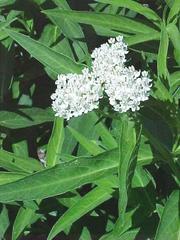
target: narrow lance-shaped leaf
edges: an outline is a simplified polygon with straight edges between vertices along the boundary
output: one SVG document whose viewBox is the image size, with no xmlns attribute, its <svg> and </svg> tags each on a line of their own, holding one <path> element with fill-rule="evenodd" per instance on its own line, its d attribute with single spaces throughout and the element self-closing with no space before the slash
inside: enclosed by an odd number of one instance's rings
<svg viewBox="0 0 180 240">
<path fill-rule="evenodd" d="M 178 0 L 174 0 L 174 2 L 170 10 L 168 17 L 168 22 L 174 21 L 172 22 L 176 23 L 177 22 L 178 16 L 180 13 L 180 1 Z"/>
<path fill-rule="evenodd" d="M 58 16 L 65 18 L 71 19 L 79 23 L 89 24 L 93 26 L 105 27 L 110 29 L 112 30 L 116 30 L 128 33 L 152 33 L 152 34 L 157 32 L 156 30 L 150 27 L 143 24 L 130 19 L 122 16 L 102 13 L 87 12 L 83 11 L 82 12 L 78 11 L 70 11 L 60 10 L 52 9 L 54 10 L 50 10 L 42 11 L 49 16 L 53 16 L 58 18 Z"/>
<path fill-rule="evenodd" d="M 169 39 L 167 31 L 164 24 L 162 24 L 161 27 L 161 35 L 159 48 L 157 60 L 157 64 L 158 76 L 160 77 L 164 77 L 166 79 L 168 75 L 167 62 L 168 53 Z"/>
<path fill-rule="evenodd" d="M 58 162 L 60 158 L 61 150 L 63 145 L 64 139 L 64 122 L 63 118 L 56 117 L 54 121 L 54 123 L 52 133 L 48 143 L 47 149 L 46 160 L 47 167 L 51 167 L 55 166 Z"/>
<path fill-rule="evenodd" d="M 77 72 L 77 73 L 82 71 L 83 66 L 74 62 L 72 59 L 62 54 L 58 53 L 50 48 L 35 40 L 25 35 L 9 29 L 4 29 L 5 32 L 18 43 L 35 58 L 39 61 L 44 65 L 48 67 L 58 74 L 61 73 Z"/>
<path fill-rule="evenodd" d="M 8 215 L 8 211 L 5 205 L 2 205 L 2 208 L 0 205 L 0 239 L 3 239 L 5 232 L 6 232 L 9 225 L 10 224 Z"/>
<path fill-rule="evenodd" d="M 51 230 L 50 234 L 49 232 L 48 240 L 52 240 L 58 233 L 62 231 L 67 227 L 69 226 L 74 222 L 87 213 L 92 210 L 99 205 L 104 202 L 111 198 L 111 194 L 113 193 L 113 184 L 111 184 L 111 177 L 108 182 L 106 182 L 95 188 L 85 195 L 64 213 L 62 217 L 60 217 Z"/>
<path fill-rule="evenodd" d="M 77 58 L 81 61 L 86 57 L 88 56 L 88 48 L 86 43 L 84 40 L 85 37 L 80 25 L 69 19 L 66 19 L 66 21 L 63 17 L 60 22 L 59 16 L 58 18 L 57 18 L 53 16 L 50 16 L 50 18 L 62 31 L 65 36 L 73 41 L 73 46 L 77 56 L 79 57 Z M 61 9 L 67 10 L 71 10 L 71 9 L 68 4 L 67 1 L 63 0 L 53 0 L 57 6 Z"/>
<path fill-rule="evenodd" d="M 29 173 L 33 173 L 34 171 L 38 171 L 43 169 L 42 165 L 35 159 L 28 157 L 24 158 L 26 157 L 17 156 L 16 154 L 6 151 L 2 149 L 0 149 L 0 166 L 7 170 L 12 171 L 25 172 Z"/>
<path fill-rule="evenodd" d="M 96 144 L 91 141 L 80 133 L 74 129 L 70 127 L 68 127 L 69 130 L 76 139 L 90 154 L 95 155 L 99 154 L 103 152 L 104 152 L 103 149 Z"/>
<path fill-rule="evenodd" d="M 133 11 L 143 15 L 149 19 L 152 20 L 156 21 L 160 21 L 160 17 L 151 9 L 135 1 L 129 0 L 124 0 L 126 1 L 122 0 L 96 0 L 99 2 L 110 4 L 120 7 L 129 8 L 127 9 L 133 10 Z"/>
<path fill-rule="evenodd" d="M 136 133 L 133 122 L 129 121 L 127 116 L 123 117 L 122 116 L 122 120 L 120 128 L 119 137 L 119 168 L 118 172 L 119 178 L 119 213 L 123 220 L 123 215 L 125 214 L 128 198 L 128 190 L 130 186 L 132 177 L 136 163 L 134 153 L 133 155 L 136 144 Z"/>
<path fill-rule="evenodd" d="M 118 205 L 119 211 L 119 217 L 116 223 L 114 231 L 113 231 L 115 235 L 119 235 L 121 232 L 124 226 L 126 209 L 128 202 L 128 193 L 130 188 L 132 177 L 133 176 L 136 164 L 137 156 L 136 135 L 136 131 L 133 122 L 129 120 L 127 116 L 125 114 L 121 119 L 120 125 L 119 138 L 119 166 L 118 170 L 119 186 L 119 201 Z"/>
<path fill-rule="evenodd" d="M 12 182 L 13 182 L 20 179 L 25 177 L 26 175 L 27 177 L 27 174 L 18 172 L 10 172 L 0 171 L 0 185 L 6 184 Z"/>
<path fill-rule="evenodd" d="M 12 240 L 17 240 L 20 235 L 22 232 L 26 227 L 27 226 L 31 224 L 34 220 L 35 219 L 39 218 L 40 215 L 36 214 L 36 210 L 34 209 L 29 208 L 21 207 L 18 212 L 14 223 L 13 226 L 12 236 Z"/>
<path fill-rule="evenodd" d="M 160 33 L 158 32 L 151 35 L 152 34 L 142 34 L 144 33 L 139 34 L 139 33 L 135 35 L 126 37 L 124 37 L 125 41 L 128 45 L 129 46 L 130 46 L 144 42 L 155 40 L 159 40 L 160 38 Z"/>
<path fill-rule="evenodd" d="M 12 4 L 16 1 L 14 0 L 0 0 L 0 7 L 4 7 Z"/>
<path fill-rule="evenodd" d="M 64 193 L 77 188 L 87 183 L 95 182 L 97 180 L 109 176 L 113 173 L 117 173 L 118 163 L 118 149 L 114 149 L 116 150 L 107 151 L 94 157 L 87 158 L 81 157 L 69 162 L 59 164 L 52 168 L 38 172 L 15 182 L 8 184 L 0 186 L 0 202 L 6 202 L 18 200 L 22 201 L 27 200 L 41 199 L 53 196 Z M 142 161 L 139 155 L 137 164 L 146 164 L 146 162 Z"/>
<path fill-rule="evenodd" d="M 180 39 L 180 32 L 178 28 L 175 24 L 171 23 L 172 24 L 168 24 L 167 29 L 168 34 L 170 39 L 171 40 L 174 47 L 174 56 L 176 61 L 180 66 L 180 43 L 179 45 Z"/>
<path fill-rule="evenodd" d="M 167 238 L 168 235 L 168 240 L 175 240 L 175 239 L 179 240 L 180 236 L 180 231 L 179 212 L 179 191 L 174 191 L 169 198 L 166 203 L 158 228 L 156 233 L 155 240 L 163 240 Z"/>
<path fill-rule="evenodd" d="M 0 118 L 0 126 L 1 126 L 12 129 L 16 129 L 28 127 L 40 124 L 47 122 L 53 121 L 54 117 L 54 115 L 51 109 L 49 108 L 45 109 L 37 108 L 33 107 L 35 108 L 28 108 L 18 109 L 18 110 L 14 112 L 6 111 L 1 111 Z"/>
</svg>

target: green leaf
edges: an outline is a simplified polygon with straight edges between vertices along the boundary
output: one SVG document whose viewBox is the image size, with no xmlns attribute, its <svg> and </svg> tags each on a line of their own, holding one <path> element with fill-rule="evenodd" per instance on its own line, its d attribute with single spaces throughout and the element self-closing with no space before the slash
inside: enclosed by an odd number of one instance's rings
<svg viewBox="0 0 180 240">
<path fill-rule="evenodd" d="M 115 235 L 119 234 L 121 231 L 121 226 L 123 226 L 125 219 L 125 214 L 128 201 L 128 194 L 131 183 L 132 177 L 133 176 L 136 164 L 137 153 L 136 146 L 136 133 L 135 129 L 134 124 L 132 121 L 131 122 L 125 114 L 121 119 L 120 123 L 119 136 L 119 166 L 118 170 L 119 186 L 119 201 L 118 205 L 119 209 L 119 220 L 118 220 L 114 231 Z"/>
<path fill-rule="evenodd" d="M 138 234 L 139 230 L 140 229 L 133 229 L 135 230 L 130 230 L 119 236 L 115 236 L 110 234 L 109 236 L 109 234 L 104 236 L 101 238 L 99 239 L 102 240 L 133 240 L 135 239 L 137 234 Z"/>
<path fill-rule="evenodd" d="M 89 192 L 78 201 L 64 213 L 62 217 L 60 217 L 51 230 L 50 234 L 49 232 L 48 240 L 52 240 L 56 235 L 62 231 L 67 227 L 71 226 L 71 224 L 102 203 L 106 201 L 111 198 L 111 195 L 113 192 L 110 179 L 108 180 L 110 181 L 105 184 L 95 188 Z"/>
<path fill-rule="evenodd" d="M 158 76 L 160 77 L 164 77 L 166 79 L 168 75 L 167 63 L 168 51 L 169 43 L 169 39 L 168 34 L 164 25 L 163 23 L 161 26 L 161 35 L 159 48 L 157 60 L 157 64 Z"/>
<path fill-rule="evenodd" d="M 35 214 L 37 219 L 39 216 L 35 213 L 36 211 L 35 209 L 27 208 L 25 208 L 21 207 L 18 212 L 13 225 L 12 238 L 12 240 L 17 240 L 20 235 L 26 227 L 34 222 Z"/>
<path fill-rule="evenodd" d="M 16 142 L 12 144 L 12 148 L 14 153 L 19 156 L 23 157 L 27 157 L 28 155 L 28 148 L 27 141 L 25 140 L 21 140 L 23 141 Z"/>
<path fill-rule="evenodd" d="M 137 34 L 132 36 L 124 37 L 125 41 L 128 45 L 129 46 L 130 46 L 141 43 L 154 40 L 159 40 L 160 38 L 160 33 L 156 32 L 158 33 L 151 34 L 153 35 L 149 34 L 141 34 L 143 33 Z"/>
<path fill-rule="evenodd" d="M 73 161 L 68 162 L 59 164 L 52 168 L 45 170 L 39 172 L 32 175 L 28 176 L 21 180 L 8 184 L 0 186 L 0 202 L 8 202 L 16 200 L 20 200 L 22 201 L 27 200 L 31 200 L 47 198 L 53 196 L 64 193 L 77 188 L 87 183 L 90 183 L 110 175 L 117 172 L 118 164 L 118 158 L 119 154 L 118 149 L 107 151 L 97 156 L 88 158 L 82 157 L 77 158 Z M 140 165 L 145 163 L 141 163 L 141 158 L 139 158 L 137 163 Z"/>
<path fill-rule="evenodd" d="M 3 239 L 5 233 L 10 223 L 9 220 L 7 208 L 6 209 L 5 205 L 3 205 L 0 213 L 0 239 Z"/>
<path fill-rule="evenodd" d="M 180 43 L 179 45 L 180 39 L 180 32 L 175 24 L 172 23 L 167 26 L 167 31 L 171 41 L 172 41 L 172 43 L 174 47 L 174 56 L 176 61 L 180 66 Z"/>
<path fill-rule="evenodd" d="M 0 0 L 0 7 L 3 7 L 13 4 L 16 0 Z"/>
<path fill-rule="evenodd" d="M 29 173 L 33 173 L 34 171 L 38 171 L 43 169 L 42 165 L 35 159 L 27 157 L 25 157 L 17 156 L 16 154 L 0 149 L 0 166 L 10 171 L 21 171 Z"/>
<path fill-rule="evenodd" d="M 135 1 L 129 0 L 99 0 L 95 0 L 102 3 L 104 3 L 111 4 L 116 6 L 121 7 L 127 8 L 144 16 L 151 20 L 156 21 L 160 21 L 160 19 L 158 15 L 151 9 L 147 7 L 143 6 L 144 5 Z"/>
<path fill-rule="evenodd" d="M 97 155 L 103 152 L 104 152 L 103 149 L 93 142 L 87 138 L 85 137 L 77 131 L 74 129 L 70 127 L 67 128 L 69 129 L 71 133 L 76 139 L 89 153 L 93 155 Z"/>
<path fill-rule="evenodd" d="M 37 108 L 33 107 L 35 108 L 25 108 L 19 109 L 15 112 L 5 111 L 1 111 L 0 114 L 0 126 L 6 127 L 7 128 L 16 129 L 28 127 L 40 124 L 47 122 L 53 121 L 54 117 L 54 115 L 52 111 L 53 110 L 49 108 L 45 109 Z"/>
<path fill-rule="evenodd" d="M 102 121 L 100 122 L 99 122 L 94 126 L 97 132 L 101 138 L 102 140 L 103 145 L 105 145 L 109 150 L 117 147 L 118 146 L 116 141 L 113 137 L 110 132 L 106 127 Z M 97 119 L 98 121 L 98 118 Z"/>
<path fill-rule="evenodd" d="M 169 198 L 166 203 L 163 212 L 162 217 L 161 219 L 156 233 L 155 240 L 163 240 L 167 238 L 168 235 L 168 240 L 173 240 L 177 239 L 178 240 L 180 237 L 180 231 L 179 212 L 179 191 L 174 191 Z"/>
<path fill-rule="evenodd" d="M 56 24 L 66 37 L 72 40 L 73 42 L 73 46 L 77 56 L 80 61 L 87 57 L 89 53 L 88 52 L 88 48 L 86 42 L 84 41 L 85 37 L 80 25 L 74 22 L 69 19 L 63 19 L 62 17 L 61 21 L 59 21 L 60 19 L 53 16 L 50 16 L 50 18 L 54 24 Z M 67 1 L 63 0 L 64 1 L 58 0 L 53 0 L 57 6 L 61 9 L 66 10 L 71 10 L 71 9 L 68 4 Z"/>
<path fill-rule="evenodd" d="M 158 32 L 152 28 L 145 25 L 141 23 L 122 16 L 102 13 L 87 12 L 83 11 L 84 12 L 76 11 L 70 11 L 60 10 L 52 9 L 54 10 L 50 10 L 42 11 L 49 16 L 53 16 L 58 18 L 58 17 L 66 19 L 71 19 L 79 23 L 89 24 L 94 26 L 98 26 L 108 28 L 112 30 L 116 30 L 129 33 L 146 33 L 153 34 Z"/>
<path fill-rule="evenodd" d="M 139 188 L 139 190 L 142 189 L 141 193 L 142 193 L 140 198 L 146 203 L 144 203 L 146 206 L 146 210 L 149 210 L 148 213 L 150 211 L 153 212 L 155 208 L 154 199 L 152 198 L 152 194 L 153 196 L 156 195 L 152 192 L 154 191 L 148 192 L 148 189 L 146 188 L 151 181 L 153 181 L 152 175 L 151 177 L 150 174 L 140 166 L 137 166 L 135 169 L 134 175 L 132 181 L 132 188 Z M 133 191 L 132 196 L 132 198 L 134 198 L 136 197 Z M 142 218 L 143 218 L 143 213 L 142 216 L 141 214 Z M 139 192 L 136 193 L 139 194 Z M 142 207 L 142 204 L 141 205 Z"/>
<path fill-rule="evenodd" d="M 8 172 L 0 171 L 0 185 L 6 184 L 12 182 L 13 182 L 22 178 L 28 175 L 24 173 L 10 172 Z"/>
<path fill-rule="evenodd" d="M 56 117 L 54 121 L 54 123 L 52 133 L 48 143 L 47 149 L 46 160 L 47 167 L 51 167 L 55 166 L 58 162 L 59 161 L 62 148 L 64 140 L 64 121 L 62 118 Z"/>
<path fill-rule="evenodd" d="M 177 72 L 172 73 L 169 78 L 170 80 L 170 90 L 171 94 L 175 93 L 173 92 L 177 90 L 180 85 L 180 71 L 175 71 Z"/>
<path fill-rule="evenodd" d="M 172 21 L 175 22 L 176 22 L 178 18 L 178 16 L 180 13 L 180 1 L 178 0 L 174 0 L 174 2 L 170 10 L 168 17 L 168 23 Z M 175 17 L 175 21 L 174 20 Z"/>
<path fill-rule="evenodd" d="M 60 73 L 64 73 L 75 72 L 80 73 L 83 67 L 82 65 L 76 63 L 70 58 L 62 54 L 58 53 L 50 48 L 35 40 L 25 35 L 12 30 L 6 29 L 3 30 L 13 39 L 17 42 L 27 51 L 35 58 L 45 66 L 50 67 L 50 69 L 51 69 L 58 74 Z"/>
<path fill-rule="evenodd" d="M 9 87 L 12 81 L 13 73 L 14 58 L 13 56 L 14 52 L 14 48 L 11 46 L 11 42 L 10 39 L 5 39 L 7 40 L 1 41 L 0 46 L 0 103 L 3 103 L 5 100 L 6 94 L 8 93 Z M 1 29 L 1 25 L 0 27 Z"/>
</svg>

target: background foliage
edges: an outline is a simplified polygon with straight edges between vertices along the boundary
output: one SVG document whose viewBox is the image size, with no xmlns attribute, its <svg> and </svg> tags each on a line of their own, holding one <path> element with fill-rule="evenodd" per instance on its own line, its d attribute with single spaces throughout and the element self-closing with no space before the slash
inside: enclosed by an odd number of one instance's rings
<svg viewBox="0 0 180 240">
<path fill-rule="evenodd" d="M 179 117 L 178 106 L 180 78 L 179 64 L 180 64 L 179 0 L 154 1 L 110 0 L 84 1 L 48 0 L 0 0 L 0 168 L 0 239 L 37 239 L 60 239 L 87 240 L 94 239 L 131 240 L 136 239 L 175 240 L 180 238 L 178 207 L 179 196 L 179 164 L 178 159 L 180 151 L 179 140 Z M 154 83 L 150 99 L 146 102 L 140 111 L 133 115 L 115 115 L 104 101 L 99 110 L 71 120 L 68 123 L 59 118 L 55 118 L 50 106 L 51 102 L 50 97 L 55 88 L 54 81 L 59 73 L 80 72 L 85 65 L 91 66 L 90 55 L 91 51 L 112 36 L 122 34 L 129 47 L 128 59 L 137 67 L 149 71 Z M 46 165 L 40 162 L 46 153 Z"/>
</svg>

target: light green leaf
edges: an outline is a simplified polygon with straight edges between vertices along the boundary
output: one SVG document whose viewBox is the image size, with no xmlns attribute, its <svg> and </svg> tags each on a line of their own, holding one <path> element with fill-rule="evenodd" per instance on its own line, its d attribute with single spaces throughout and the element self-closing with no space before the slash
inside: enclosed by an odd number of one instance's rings
<svg viewBox="0 0 180 240">
<path fill-rule="evenodd" d="M 85 158 L 81 157 L 77 158 L 73 161 L 68 162 L 57 165 L 55 167 L 45 170 L 39 172 L 32 175 L 28 176 L 21 180 L 8 184 L 0 186 L 0 202 L 8 202 L 16 200 L 22 200 L 20 201 L 29 200 L 42 199 L 64 193 L 77 188 L 87 183 L 90 183 L 110 175 L 117 172 L 118 166 L 118 158 L 119 154 L 118 149 L 114 149 L 116 150 L 107 151 L 94 157 Z M 144 158 L 142 162 L 140 156 L 137 162 L 139 165 L 144 164 Z"/>
<path fill-rule="evenodd" d="M 90 140 L 74 129 L 69 126 L 68 128 L 71 133 L 76 139 L 89 153 L 93 155 L 97 155 L 103 152 L 104 152 L 104 150 L 96 144 Z"/>
<path fill-rule="evenodd" d="M 16 0 L 0 0 L 0 7 L 3 7 L 13 4 Z"/>
<path fill-rule="evenodd" d="M 62 18 L 60 22 L 59 20 L 61 19 L 51 16 L 50 15 L 50 19 L 56 24 L 66 37 L 72 40 L 73 42 L 73 46 L 77 56 L 79 57 L 77 58 L 81 61 L 88 56 L 88 49 L 87 45 L 84 40 L 85 38 L 84 34 L 79 24 L 78 24 L 74 22 L 69 19 L 66 19 L 66 20 Z M 63 0 L 53 0 L 57 6 L 61 9 L 66 10 L 71 10 L 71 9 L 68 4 L 67 1 Z"/>
<path fill-rule="evenodd" d="M 71 207 L 66 211 L 62 217 L 60 217 L 51 230 L 50 234 L 49 232 L 48 240 L 52 240 L 56 235 L 84 215 L 102 203 L 106 201 L 110 198 L 113 191 L 111 184 L 111 180 L 109 178 L 109 184 L 107 181 L 106 184 L 105 184 L 95 188 L 88 193 L 84 196 Z"/>
<path fill-rule="evenodd" d="M 170 10 L 168 17 L 168 22 L 170 22 L 175 19 L 175 23 L 177 20 L 178 16 L 180 13 L 180 1 L 178 0 L 174 0 L 174 2 Z"/>
<path fill-rule="evenodd" d="M 0 149 L 0 167 L 2 167 L 10 171 L 16 171 L 21 172 L 21 171 L 29 173 L 33 173 L 35 171 L 39 171 L 43 169 L 42 165 L 35 159 L 27 157 L 25 158 L 26 157 L 17 156 L 16 154 L 9 152 L 6 151 L 2 149 Z"/>
<path fill-rule="evenodd" d="M 8 172 L 0 171 L 0 185 L 6 184 L 12 182 L 13 182 L 22 178 L 28 175 L 24 173 L 10 172 Z"/>
<path fill-rule="evenodd" d="M 168 34 L 164 25 L 163 23 L 161 26 L 161 35 L 159 48 L 157 60 L 157 64 L 158 76 L 160 77 L 164 77 L 166 79 L 168 75 L 167 63 L 168 51 L 169 43 L 169 39 Z"/>
<path fill-rule="evenodd" d="M 62 54 L 58 53 L 50 48 L 35 40 L 25 35 L 12 30 L 7 29 L 3 30 L 12 38 L 22 46 L 25 50 L 44 65 L 51 68 L 52 70 L 58 74 L 61 73 L 77 72 L 78 73 L 82 71 L 83 66 L 74 62 L 72 59 Z"/>
<path fill-rule="evenodd" d="M 143 24 L 130 19 L 122 16 L 102 13 L 87 12 L 83 11 L 84 12 L 76 11 L 70 11 L 60 10 L 52 9 L 54 10 L 50 10 L 42 11 L 49 16 L 53 16 L 58 18 L 58 17 L 66 19 L 71 19 L 79 23 L 89 24 L 94 26 L 98 26 L 108 28 L 112 30 L 116 30 L 129 33 L 149 33 L 153 34 L 157 32 L 157 31 L 150 27 Z"/>
<path fill-rule="evenodd" d="M 54 115 L 52 111 L 53 110 L 49 108 L 45 109 L 37 108 L 33 107 L 35 108 L 26 108 L 18 109 L 18 110 L 14 112 L 6 111 L 0 111 L 0 126 L 6 127 L 7 128 L 16 129 L 28 127 L 40 124 L 47 122 L 53 121 L 54 117 Z"/>
<path fill-rule="evenodd" d="M 158 228 L 156 233 L 155 240 L 163 240 L 167 238 L 168 236 L 168 240 L 175 240 L 175 239 L 179 240 L 180 238 L 180 231 L 179 212 L 179 191 L 174 191 L 169 198 L 166 203 Z"/>
<path fill-rule="evenodd" d="M 31 208 L 25 208 L 21 207 L 18 212 L 13 225 L 12 238 L 12 240 L 17 240 L 20 235 L 26 227 L 27 226 L 33 223 L 35 218 L 35 214 L 36 214 L 36 221 L 38 217 L 39 219 L 39 215 L 34 212 L 36 212 L 36 210 Z"/>
<path fill-rule="evenodd" d="M 52 133 L 48 143 L 47 149 L 46 160 L 47 167 L 51 167 L 55 166 L 60 158 L 62 148 L 64 140 L 64 121 L 62 118 L 56 117 L 54 121 L 54 123 Z"/>
<path fill-rule="evenodd" d="M 125 214 L 128 201 L 128 193 L 131 183 L 132 178 L 136 164 L 136 159 L 137 155 L 136 144 L 137 139 L 136 138 L 136 133 L 135 129 L 134 124 L 132 121 L 131 122 L 125 114 L 121 119 L 120 123 L 119 134 L 119 166 L 118 170 L 119 186 L 119 201 L 118 205 L 119 209 L 119 219 L 114 230 L 115 235 L 119 234 L 121 231 L 121 229 L 124 224 L 125 218 Z"/>
<path fill-rule="evenodd" d="M 133 152 L 136 145 L 136 134 L 133 122 L 130 122 L 126 116 L 123 118 L 122 116 L 122 119 L 120 123 L 121 124 L 119 134 L 119 184 L 119 193 L 120 197 L 119 208 L 119 213 L 123 215 L 125 212 L 127 203 L 128 195 L 127 197 L 128 191 L 128 187 L 130 183 L 129 178 L 131 174 L 130 172 L 131 170 L 130 168 L 133 160 L 132 157 Z"/>
<path fill-rule="evenodd" d="M 124 37 L 125 41 L 128 45 L 129 46 L 130 46 L 144 42 L 155 40 L 159 40 L 160 38 L 160 33 L 156 32 L 158 33 L 151 34 L 153 35 L 149 34 L 137 34 L 132 36 Z"/>
<path fill-rule="evenodd" d="M 175 93 L 173 92 L 177 90 L 180 85 L 180 71 L 175 71 L 177 72 L 172 73 L 169 78 L 170 80 L 170 90 L 171 94 Z"/>
<path fill-rule="evenodd" d="M 0 239 L 3 239 L 5 233 L 10 223 L 9 220 L 7 207 L 6 209 L 5 205 L 2 205 L 2 207 L 0 211 Z"/>
<path fill-rule="evenodd" d="M 26 157 L 28 156 L 28 148 L 27 141 L 25 140 L 21 140 L 21 141 L 13 143 L 12 146 L 13 151 L 17 156 Z"/>
<path fill-rule="evenodd" d="M 102 3 L 104 3 L 111 4 L 116 6 L 121 7 L 127 8 L 144 16 L 151 20 L 156 21 L 160 21 L 160 17 L 151 9 L 147 7 L 143 6 L 144 5 L 135 1 L 129 0 L 99 0 L 95 0 Z"/>
<path fill-rule="evenodd" d="M 180 39 L 180 32 L 175 24 L 172 23 L 167 26 L 167 31 L 171 41 L 172 41 L 172 43 L 174 47 L 174 56 L 176 61 L 180 66 L 180 43 L 179 45 Z"/>
</svg>

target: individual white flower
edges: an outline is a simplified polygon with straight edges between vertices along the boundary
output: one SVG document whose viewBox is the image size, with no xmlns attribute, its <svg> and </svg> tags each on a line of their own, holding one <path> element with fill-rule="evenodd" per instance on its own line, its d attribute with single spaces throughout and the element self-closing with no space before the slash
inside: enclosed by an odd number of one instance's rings
<svg viewBox="0 0 180 240">
<path fill-rule="evenodd" d="M 62 74 L 58 76 L 58 80 L 55 82 L 57 86 L 55 93 L 51 97 L 53 101 L 52 106 L 53 110 L 56 112 L 56 116 L 62 117 L 68 120 L 72 117 L 76 117 L 93 110 L 93 109 L 97 109 L 99 104 L 99 100 L 102 96 L 102 90 L 101 85 L 93 76 L 93 74 L 90 74 L 88 69 L 86 67 L 82 72 L 82 74 Z"/>
<path fill-rule="evenodd" d="M 151 81 L 149 77 L 147 72 L 136 71 L 134 67 L 126 67 L 125 64 L 126 63 L 127 45 L 123 41 L 123 36 L 118 37 L 109 39 L 108 43 L 102 44 L 100 47 L 95 49 L 91 55 L 93 59 L 92 66 L 92 70 L 93 74 L 100 83 L 103 84 L 103 88 L 108 96 L 110 104 L 112 105 L 115 111 L 121 112 L 125 112 L 131 109 L 133 111 L 139 110 L 140 102 L 148 99 L 149 94 L 151 86 Z"/>
</svg>

